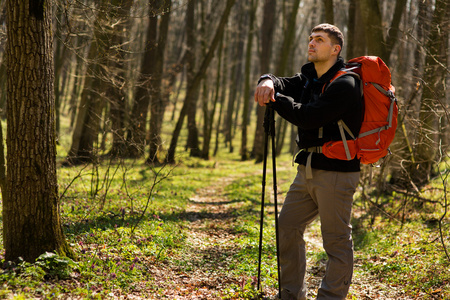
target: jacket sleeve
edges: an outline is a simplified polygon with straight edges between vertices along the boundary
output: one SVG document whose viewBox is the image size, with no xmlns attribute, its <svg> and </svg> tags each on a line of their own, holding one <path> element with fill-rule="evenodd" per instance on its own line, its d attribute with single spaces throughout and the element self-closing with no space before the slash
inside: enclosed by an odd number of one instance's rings
<svg viewBox="0 0 450 300">
<path fill-rule="evenodd" d="M 306 82 L 306 78 L 300 74 L 295 75 L 291 77 L 278 77 L 272 74 L 266 74 L 261 76 L 258 82 L 259 83 L 264 79 L 271 79 L 274 83 L 275 93 L 280 93 L 293 98 L 294 99 L 300 98 L 303 87 Z"/>
<path fill-rule="evenodd" d="M 352 109 L 358 106 L 361 98 L 361 94 L 358 82 L 352 75 L 344 76 L 337 79 L 320 95 L 316 101 L 305 103 L 300 103 L 296 100 L 297 94 L 285 94 L 281 92 L 276 94 L 275 109 L 285 119 L 304 130 L 309 130 L 319 128 L 332 122 L 336 122 L 340 119 L 344 118 L 348 114 L 356 110 Z M 277 87 L 275 92 L 278 92 Z"/>
<path fill-rule="evenodd" d="M 295 125 L 299 126 L 298 120 L 295 111 L 299 110 L 301 106 L 300 100 L 304 87 L 307 83 L 307 78 L 300 74 L 290 77 L 278 77 L 271 74 L 266 74 L 261 76 L 258 83 L 265 79 L 270 79 L 273 81 L 275 90 L 275 101 L 272 105 L 279 115 L 291 123 Z"/>
</svg>

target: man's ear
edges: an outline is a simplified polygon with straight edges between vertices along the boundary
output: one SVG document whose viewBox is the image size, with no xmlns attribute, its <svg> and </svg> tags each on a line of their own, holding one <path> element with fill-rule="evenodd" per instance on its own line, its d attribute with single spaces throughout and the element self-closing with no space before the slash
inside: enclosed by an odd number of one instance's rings
<svg viewBox="0 0 450 300">
<path fill-rule="evenodd" d="M 337 55 L 339 54 L 341 50 L 341 46 L 337 44 L 334 45 L 333 54 Z"/>
</svg>

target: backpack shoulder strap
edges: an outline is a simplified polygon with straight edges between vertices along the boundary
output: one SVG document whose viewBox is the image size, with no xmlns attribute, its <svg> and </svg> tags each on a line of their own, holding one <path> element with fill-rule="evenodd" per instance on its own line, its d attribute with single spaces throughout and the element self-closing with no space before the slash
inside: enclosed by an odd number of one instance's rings
<svg viewBox="0 0 450 300">
<path fill-rule="evenodd" d="M 326 84 L 324 84 L 322 91 L 322 95 L 324 92 L 329 86 L 332 82 L 341 77 L 346 75 L 350 75 L 354 77 L 358 80 L 361 80 L 361 78 L 359 74 L 353 71 L 354 70 L 357 68 L 359 68 L 359 64 L 355 64 L 354 66 L 353 64 L 351 65 L 352 66 L 346 65 L 350 67 L 346 68 L 344 68 L 340 69 L 330 81 Z M 363 89 L 361 83 L 360 85 L 361 95 L 363 94 Z"/>
<path fill-rule="evenodd" d="M 340 69 L 330 81 L 329 83 L 323 86 L 322 93 L 329 87 L 332 82 L 341 77 L 346 75 L 350 75 L 360 81 L 360 86 L 361 98 L 363 95 L 363 86 L 360 75 L 353 71 L 361 66 L 359 63 L 348 63 L 345 68 Z M 346 139 L 345 131 L 350 135 L 353 140 L 357 139 L 356 138 L 351 131 L 342 119 L 338 120 L 338 125 L 342 141 L 343 141 L 345 152 L 348 160 L 352 160 Z M 321 131 L 323 131 L 323 126 L 319 130 L 319 137 L 321 137 Z"/>
</svg>

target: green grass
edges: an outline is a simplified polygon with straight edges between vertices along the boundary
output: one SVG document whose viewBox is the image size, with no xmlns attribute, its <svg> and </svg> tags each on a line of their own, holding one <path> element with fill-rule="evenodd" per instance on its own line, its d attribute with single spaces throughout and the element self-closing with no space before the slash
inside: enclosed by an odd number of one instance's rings
<svg viewBox="0 0 450 300">
<path fill-rule="evenodd" d="M 443 247 L 439 238 L 439 233 L 437 227 L 429 227 L 421 222 L 413 221 L 406 223 L 401 227 L 395 224 L 386 222 L 386 220 L 378 220 L 370 231 L 365 233 L 361 232 L 356 233 L 357 241 L 356 240 L 357 259 L 361 265 L 360 274 L 368 273 L 380 281 L 396 287 L 401 286 L 404 293 L 412 297 L 419 293 L 430 296 L 436 294 L 444 299 L 450 298 L 450 264 L 448 259 L 445 255 Z M 450 241 L 447 229 L 446 245 Z"/>
<path fill-rule="evenodd" d="M 182 157 L 180 165 L 154 168 L 145 165 L 143 160 L 115 162 L 108 166 L 107 162 L 97 167 L 62 167 L 58 170 L 61 198 L 61 216 L 67 240 L 78 257 L 73 261 L 49 254 L 33 264 L 23 262 L 10 267 L 5 261 L 0 278 L 0 299 L 28 299 L 34 297 L 48 299 L 64 298 L 70 295 L 83 299 L 111 299 L 130 294 L 150 299 L 169 298 L 167 287 L 179 287 L 180 296 L 186 288 L 186 295 L 211 290 L 215 298 L 228 299 L 247 299 L 259 294 L 255 291 L 258 250 L 262 165 L 251 161 L 241 162 L 236 154 L 223 154 L 211 161 Z M 400 211 L 406 216 L 390 219 L 366 209 L 360 199 L 356 199 L 354 225 L 355 261 L 355 278 L 369 278 L 389 288 L 400 288 L 406 299 L 450 299 L 450 264 L 444 253 L 435 219 L 444 213 L 441 205 L 427 203 L 418 208 L 414 202 L 408 202 L 407 208 Z M 273 208 L 268 203 L 264 227 L 262 286 L 275 291 L 277 283 L 275 237 L 273 225 Z M 217 203 L 204 203 L 204 209 L 194 212 L 188 210 L 191 200 L 201 192 L 207 192 L 212 187 L 220 187 L 224 212 L 213 211 Z M 278 159 L 278 198 L 281 203 L 297 169 L 290 166 L 290 155 L 284 155 Z M 384 198 L 385 208 L 392 216 L 402 202 L 402 195 L 393 194 Z M 308 249 L 308 256 L 313 264 L 327 259 L 322 249 Z M 446 245 L 450 247 L 448 215 L 442 223 Z M 271 191 L 272 180 L 269 167 L 266 190 Z M 359 299 L 356 290 L 351 290 L 350 298 Z M 167 277 L 158 277 L 156 270 L 167 273 Z M 316 223 L 311 231 L 317 235 L 318 228 Z M 434 199 L 441 199 L 443 195 L 433 194 Z M 197 220 L 201 221 L 202 226 L 194 228 Z M 265 197 L 273 198 L 270 191 Z"/>
</svg>

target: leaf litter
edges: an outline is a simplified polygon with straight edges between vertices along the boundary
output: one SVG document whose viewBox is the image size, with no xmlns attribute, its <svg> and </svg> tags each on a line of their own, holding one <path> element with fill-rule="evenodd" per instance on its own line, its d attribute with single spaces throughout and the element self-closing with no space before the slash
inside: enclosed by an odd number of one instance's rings
<svg viewBox="0 0 450 300">
<path fill-rule="evenodd" d="M 182 264 L 174 264 L 175 257 L 172 257 L 171 262 L 167 261 L 154 264 L 150 271 L 154 277 L 155 282 L 159 286 L 158 295 L 152 295 L 156 298 L 179 299 L 247 299 L 241 294 L 233 298 L 229 293 L 225 296 L 224 291 L 236 286 L 243 289 L 247 280 L 255 280 L 255 276 L 247 275 L 248 276 L 237 275 L 227 267 L 232 259 L 233 253 L 237 252 L 239 247 L 231 242 L 237 238 L 233 228 L 233 216 L 223 188 L 226 182 L 231 182 L 233 178 L 221 179 L 224 184 L 211 186 L 197 190 L 196 196 L 192 197 L 186 211 L 190 216 L 190 232 L 185 243 L 189 246 L 189 257 L 180 257 Z M 399 300 L 406 299 L 439 299 L 439 290 L 435 291 L 434 297 L 424 298 L 425 295 L 418 295 L 414 298 L 406 296 L 401 286 L 393 286 L 383 282 L 379 278 L 358 272 L 361 265 L 355 258 L 355 272 L 352 285 L 347 299 L 394 299 Z M 308 290 L 308 299 L 315 298 L 316 293 L 326 269 L 326 258 L 316 259 L 313 254 L 323 252 L 319 224 L 317 220 L 306 233 L 308 264 L 306 279 Z M 264 299 L 272 299 L 278 290 L 277 286 L 263 286 L 264 292 Z M 253 275 L 257 273 L 256 264 Z M 185 256 L 186 252 L 180 253 Z M 279 199 L 284 195 L 280 195 Z"/>
</svg>

